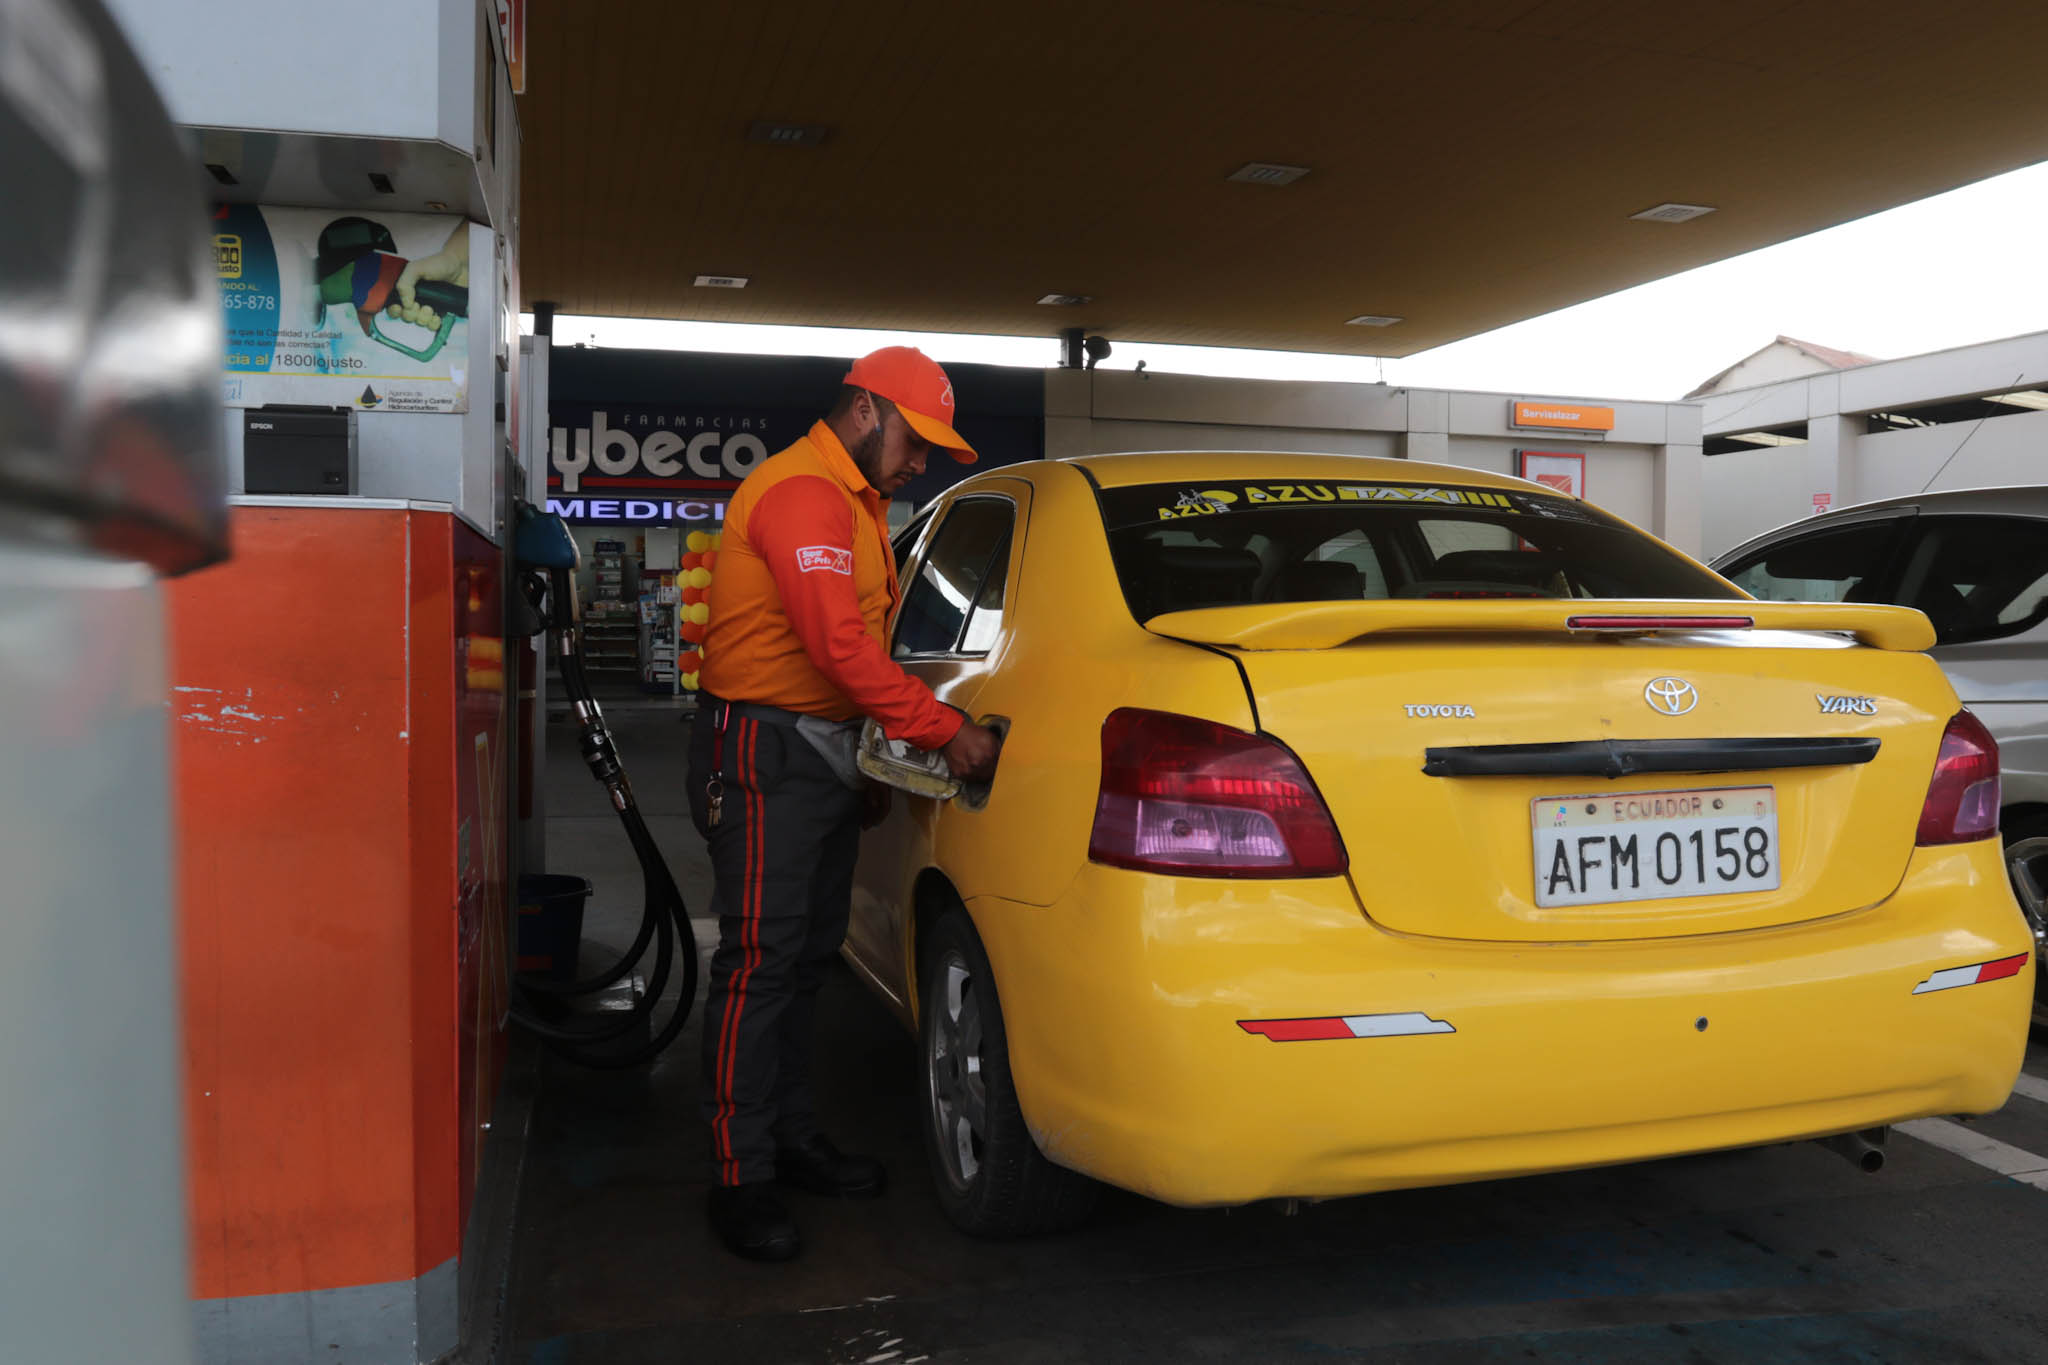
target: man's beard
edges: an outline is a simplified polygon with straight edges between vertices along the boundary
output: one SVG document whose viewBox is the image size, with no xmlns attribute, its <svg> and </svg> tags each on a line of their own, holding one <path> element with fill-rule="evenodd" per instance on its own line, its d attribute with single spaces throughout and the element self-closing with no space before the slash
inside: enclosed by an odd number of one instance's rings
<svg viewBox="0 0 2048 1365">
<path fill-rule="evenodd" d="M 880 460 L 883 443 L 883 424 L 877 423 L 857 440 L 848 452 L 853 461 L 872 487 L 879 492 L 887 492 L 881 488 L 880 475 Z"/>
</svg>

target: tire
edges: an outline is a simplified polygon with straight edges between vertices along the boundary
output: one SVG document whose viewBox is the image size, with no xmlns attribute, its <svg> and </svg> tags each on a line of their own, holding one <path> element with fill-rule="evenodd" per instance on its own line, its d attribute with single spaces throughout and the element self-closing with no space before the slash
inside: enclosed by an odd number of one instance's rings
<svg viewBox="0 0 2048 1365">
<path fill-rule="evenodd" d="M 2035 992 L 2032 1019 L 2036 1028 L 2048 1029 L 2048 952 L 2044 952 L 2044 941 L 2048 941 L 2048 814 L 2034 813 L 2017 818 L 2003 828 L 2004 851 L 2015 895 L 2034 935 L 2036 954 Z"/>
<path fill-rule="evenodd" d="M 1080 1225 L 1091 1214 L 1100 1188 L 1096 1182 L 1052 1163 L 1038 1149 L 1021 1114 L 1008 1064 L 1007 1035 L 987 955 L 966 911 L 957 908 L 942 915 L 932 932 L 923 956 L 920 1039 L 925 1144 L 940 1204 L 950 1221 L 963 1232 L 979 1237 L 1005 1238 L 1057 1231 Z"/>
</svg>

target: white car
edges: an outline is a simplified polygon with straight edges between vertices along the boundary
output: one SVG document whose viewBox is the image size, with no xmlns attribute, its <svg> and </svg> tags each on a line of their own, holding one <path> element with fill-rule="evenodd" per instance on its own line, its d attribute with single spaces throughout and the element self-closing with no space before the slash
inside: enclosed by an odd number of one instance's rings
<svg viewBox="0 0 2048 1365">
<path fill-rule="evenodd" d="M 1779 527 L 1719 555 L 1712 567 L 1758 599 L 1895 603 L 1922 609 L 1937 630 L 1933 651 L 1962 700 L 1999 741 L 2002 765 L 2002 828 L 2016 893 L 2042 946 L 2048 922 L 2048 487 L 2032 486 L 1932 492 L 1852 506 L 1844 511 Z M 2048 1026 L 2048 1001 L 2037 980 L 2035 1022 Z"/>
</svg>

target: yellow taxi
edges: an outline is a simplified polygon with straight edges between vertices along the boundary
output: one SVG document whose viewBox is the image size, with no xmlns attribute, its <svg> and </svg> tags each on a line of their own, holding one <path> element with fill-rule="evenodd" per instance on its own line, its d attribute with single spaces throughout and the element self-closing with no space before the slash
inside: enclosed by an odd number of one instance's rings
<svg viewBox="0 0 2048 1365">
<path fill-rule="evenodd" d="M 956 486 L 898 537 L 904 599 L 892 632 L 894 656 L 943 700 L 1007 732 L 993 782 L 948 800 L 899 797 L 862 846 L 846 957 L 921 1040 L 926 1141 L 943 1206 L 961 1229 L 994 1236 L 1054 1228 L 1084 1217 L 1099 1180 L 1182 1206 L 1349 1195 L 1879 1129 L 1916 1116 L 1993 1111 L 2006 1100 L 2023 1058 L 2035 964 L 1999 851 L 1997 747 L 1924 653 L 1934 635 L 1922 614 L 1901 607 L 1758 602 L 1683 554 L 1587 503 L 1520 480 L 1420 462 L 1301 455 L 1185 453 L 1100 456 L 995 469 Z"/>
</svg>

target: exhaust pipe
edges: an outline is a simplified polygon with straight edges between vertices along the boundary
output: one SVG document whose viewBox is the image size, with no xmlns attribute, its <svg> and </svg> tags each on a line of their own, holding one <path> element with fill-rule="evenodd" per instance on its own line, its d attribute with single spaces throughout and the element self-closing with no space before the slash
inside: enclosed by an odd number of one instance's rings
<svg viewBox="0 0 2048 1365">
<path fill-rule="evenodd" d="M 1876 1173 L 1884 1167 L 1886 1156 L 1884 1145 L 1888 1135 L 1888 1128 L 1878 1128 L 1814 1139 L 1818 1144 L 1841 1155 L 1866 1173 Z"/>
</svg>

